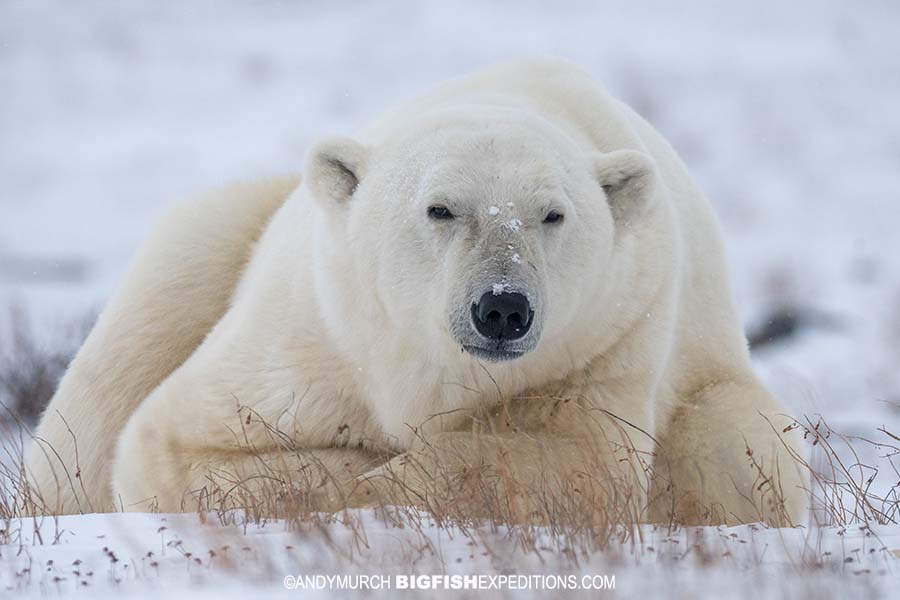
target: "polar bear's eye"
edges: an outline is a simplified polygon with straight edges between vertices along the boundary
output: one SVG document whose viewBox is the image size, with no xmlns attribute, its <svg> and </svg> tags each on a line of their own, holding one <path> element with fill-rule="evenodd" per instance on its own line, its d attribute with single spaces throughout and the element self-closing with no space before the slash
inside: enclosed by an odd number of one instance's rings
<svg viewBox="0 0 900 600">
<path fill-rule="evenodd" d="M 427 212 L 429 217 L 436 220 L 447 220 L 455 218 L 453 214 L 446 206 L 439 205 L 434 205 L 429 207 Z"/>
<path fill-rule="evenodd" d="M 545 217 L 543 223 L 554 224 L 562 222 L 564 216 L 563 214 L 553 210 L 551 210 Z"/>
</svg>

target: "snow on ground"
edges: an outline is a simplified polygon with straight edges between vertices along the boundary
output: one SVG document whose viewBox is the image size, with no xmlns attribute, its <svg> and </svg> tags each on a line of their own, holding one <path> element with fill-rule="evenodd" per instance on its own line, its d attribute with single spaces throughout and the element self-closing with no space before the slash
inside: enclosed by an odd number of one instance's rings
<svg viewBox="0 0 900 600">
<path fill-rule="evenodd" d="M 372 512 L 355 512 L 362 525 L 352 529 L 340 524 L 325 526 L 330 539 L 315 530 L 289 530 L 279 523 L 246 529 L 201 522 L 197 515 L 110 514 L 47 519 L 36 526 L 29 520 L 15 523 L 17 543 L 0 546 L 0 590 L 25 598 L 76 594 L 96 598 L 130 596 L 244 598 L 249 593 L 271 597 L 303 593 L 310 597 L 329 597 L 347 590 L 329 576 L 351 576 L 343 586 L 363 586 L 355 576 L 374 576 L 377 597 L 397 597 L 404 576 L 451 576 L 449 582 L 415 579 L 419 588 L 430 585 L 442 595 L 458 597 L 466 591 L 452 588 L 454 575 L 507 576 L 507 581 L 480 579 L 482 588 L 468 596 L 487 593 L 509 597 L 538 597 L 564 589 L 567 597 L 710 597 L 754 598 L 781 595 L 795 597 L 878 598 L 896 589 L 900 575 L 900 531 L 853 528 L 846 530 L 769 530 L 755 526 L 724 528 L 686 528 L 674 532 L 644 526 L 641 540 L 615 543 L 603 553 L 580 553 L 576 561 L 557 551 L 526 552 L 504 531 L 469 537 L 457 530 L 443 530 L 425 522 L 423 529 L 387 526 Z M 534 545 L 539 548 L 551 542 L 539 537 Z M 38 530 L 43 542 L 34 543 Z"/>
<path fill-rule="evenodd" d="M 898 76 L 900 5 L 889 0 L 858 3 L 764 0 L 743 5 L 705 0 L 697 2 L 557 2 L 467 1 L 282 3 L 270 2 L 124 3 L 9 0 L 0 7 L 0 305 L 25 304 L 51 344 L 55 330 L 107 298 L 150 223 L 183 194 L 228 181 L 299 169 L 304 150 L 318 135 L 348 133 L 391 103 L 444 79 L 501 58 L 553 54 L 574 59 L 655 124 L 673 143 L 721 215 L 738 306 L 749 328 L 778 306 L 799 311 L 810 324 L 788 342 L 762 349 L 755 357 L 761 374 L 795 414 L 822 413 L 837 431 L 884 440 L 877 426 L 900 432 L 900 116 L 900 80 Z M 141 517 L 66 519 L 67 542 L 51 547 L 27 547 L 40 560 L 99 551 L 85 540 L 104 527 L 137 531 Z M 667 571 L 664 578 L 640 576 L 647 561 L 641 560 L 632 585 L 647 590 L 679 575 Z M 754 570 L 740 570 L 720 583 L 759 586 Z M 861 449 L 866 463 L 880 462 L 873 446 Z M 881 480 L 900 480 L 881 459 Z M 2 568 L 11 567 L 12 548 L 2 547 Z"/>
</svg>

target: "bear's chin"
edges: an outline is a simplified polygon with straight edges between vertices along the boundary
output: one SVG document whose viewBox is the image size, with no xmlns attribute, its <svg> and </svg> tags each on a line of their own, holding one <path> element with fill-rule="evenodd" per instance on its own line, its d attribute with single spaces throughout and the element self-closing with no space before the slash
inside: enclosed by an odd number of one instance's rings
<svg viewBox="0 0 900 600">
<path fill-rule="evenodd" d="M 501 349 L 489 349 L 477 346 L 469 345 L 463 345 L 463 350 L 476 358 L 496 363 L 513 361 L 523 356 L 528 352 L 522 351 L 516 351 Z"/>
</svg>

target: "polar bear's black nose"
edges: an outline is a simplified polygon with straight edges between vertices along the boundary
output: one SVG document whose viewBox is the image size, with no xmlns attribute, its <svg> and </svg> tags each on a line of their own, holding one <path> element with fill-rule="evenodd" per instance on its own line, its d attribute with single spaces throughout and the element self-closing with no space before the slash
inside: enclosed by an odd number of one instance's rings
<svg viewBox="0 0 900 600">
<path fill-rule="evenodd" d="M 482 296 L 477 303 L 472 305 L 472 317 L 476 330 L 482 335 L 493 340 L 514 340 L 524 337 L 530 328 L 533 320 L 533 311 L 528 300 L 523 294 L 503 292 L 499 294 L 489 291 Z"/>
</svg>

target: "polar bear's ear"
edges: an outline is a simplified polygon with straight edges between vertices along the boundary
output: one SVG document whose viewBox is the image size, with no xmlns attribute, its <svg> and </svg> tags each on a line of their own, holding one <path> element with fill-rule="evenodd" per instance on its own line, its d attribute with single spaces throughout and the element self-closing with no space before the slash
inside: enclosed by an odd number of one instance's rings
<svg viewBox="0 0 900 600">
<path fill-rule="evenodd" d="M 351 138 L 335 137 L 320 141 L 308 152 L 304 172 L 306 181 L 315 196 L 326 201 L 345 201 L 352 196 L 365 173 L 369 150 Z"/>
<path fill-rule="evenodd" d="M 646 155 L 634 150 L 625 149 L 599 154 L 595 157 L 595 175 L 607 195 L 610 208 L 616 220 L 626 220 L 640 213 L 651 200 L 653 195 L 655 179 L 654 165 Z"/>
</svg>

